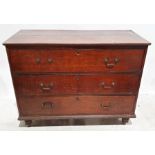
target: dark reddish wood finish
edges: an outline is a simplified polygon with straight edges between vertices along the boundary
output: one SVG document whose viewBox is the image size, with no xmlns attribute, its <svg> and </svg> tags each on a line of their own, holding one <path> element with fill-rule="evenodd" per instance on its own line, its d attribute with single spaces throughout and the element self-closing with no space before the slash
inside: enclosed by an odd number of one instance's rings
<svg viewBox="0 0 155 155">
<path fill-rule="evenodd" d="M 133 114 L 134 103 L 135 101 L 135 96 L 103 96 L 69 96 L 65 96 L 63 97 L 30 97 L 24 98 L 20 97 L 19 100 L 20 109 L 22 117 L 23 116 L 37 116 L 62 115 L 97 115 L 95 114 L 102 115 L 100 114 L 107 115 L 114 115 L 129 114 Z"/>
<path fill-rule="evenodd" d="M 33 30 L 26 31 L 24 30 L 19 32 L 4 43 L 6 47 L 16 96 L 19 113 L 19 120 L 25 120 L 27 125 L 31 126 L 32 120 L 49 119 L 84 118 L 123 118 L 122 121 L 125 124 L 131 117 L 135 117 L 135 110 L 141 78 L 148 46 L 150 43 L 134 33 L 133 31 L 52 31 L 48 30 L 44 31 L 31 31 Z"/>
<path fill-rule="evenodd" d="M 137 90 L 138 90 L 139 82 L 139 75 L 133 74 L 110 74 L 106 75 L 84 75 L 79 76 L 78 84 L 79 88 L 79 92 L 85 94 L 104 94 L 102 95 L 109 94 L 136 94 Z"/>
<path fill-rule="evenodd" d="M 21 30 L 6 41 L 5 43 L 3 44 L 8 46 L 11 45 L 47 45 L 60 45 L 58 46 L 65 45 L 83 45 L 83 46 L 87 45 L 91 46 L 92 45 L 141 45 L 139 46 L 146 45 L 150 45 L 150 42 L 142 38 L 131 30 Z"/>
<path fill-rule="evenodd" d="M 57 75 L 53 76 L 44 75 L 40 76 L 18 76 L 14 78 L 14 82 L 16 91 L 17 91 L 18 95 L 50 95 L 75 94 L 77 93 L 77 80 L 75 75 L 67 75 L 69 76 L 63 75 L 59 76 Z"/>
<path fill-rule="evenodd" d="M 141 71 L 142 67 L 141 65 L 143 60 L 144 50 L 144 49 L 109 49 L 80 49 L 64 48 L 60 49 L 56 48 L 48 48 L 34 49 L 32 48 L 28 49 L 20 48 L 22 49 L 17 49 L 11 50 L 10 55 L 10 62 L 12 66 L 13 72 L 18 72 L 29 73 L 38 72 L 42 73 L 51 72 L 119 72 L 132 72 Z M 116 59 L 118 59 L 118 62 L 115 62 Z"/>
<path fill-rule="evenodd" d="M 104 94 L 102 95 L 109 94 L 136 94 L 139 84 L 139 75 L 133 74 L 118 74 L 112 75 L 106 74 L 108 75 L 48 75 L 34 76 L 16 76 L 14 79 L 15 88 L 19 96 L 23 95 L 27 96 L 28 95 L 58 95 L 71 94 L 69 95 L 76 94 Z"/>
</svg>

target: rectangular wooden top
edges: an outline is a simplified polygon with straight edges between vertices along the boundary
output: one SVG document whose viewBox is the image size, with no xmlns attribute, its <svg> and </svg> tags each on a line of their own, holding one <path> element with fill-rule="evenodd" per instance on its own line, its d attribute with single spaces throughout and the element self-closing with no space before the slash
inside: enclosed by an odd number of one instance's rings
<svg viewBox="0 0 155 155">
<path fill-rule="evenodd" d="M 5 40 L 4 45 L 28 45 L 26 44 L 35 45 L 48 45 L 46 44 L 53 45 L 150 45 L 150 42 L 149 42 L 141 37 L 131 30 L 21 30 L 14 35 L 6 41 Z"/>
</svg>

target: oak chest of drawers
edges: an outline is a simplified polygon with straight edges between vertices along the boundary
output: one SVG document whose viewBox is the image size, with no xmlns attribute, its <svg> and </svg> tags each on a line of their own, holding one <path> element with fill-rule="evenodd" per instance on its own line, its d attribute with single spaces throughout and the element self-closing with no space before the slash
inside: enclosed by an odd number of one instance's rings
<svg viewBox="0 0 155 155">
<path fill-rule="evenodd" d="M 32 120 L 62 119 L 73 118 L 77 119 L 80 118 L 122 118 L 122 122 L 126 123 L 129 118 L 135 117 L 135 111 L 137 98 L 146 54 L 147 48 L 150 43 L 133 32 L 129 30 L 116 31 L 112 30 L 105 31 L 101 30 L 94 31 L 74 30 L 69 31 L 61 30 L 21 30 L 5 42 L 10 67 L 19 113 L 19 120 L 24 120 L 30 126 Z"/>
</svg>

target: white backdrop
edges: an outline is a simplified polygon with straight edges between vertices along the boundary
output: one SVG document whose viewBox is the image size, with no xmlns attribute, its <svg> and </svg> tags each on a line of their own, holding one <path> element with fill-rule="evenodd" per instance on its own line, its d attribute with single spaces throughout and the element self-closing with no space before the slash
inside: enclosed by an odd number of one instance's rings
<svg viewBox="0 0 155 155">
<path fill-rule="evenodd" d="M 152 43 L 149 47 L 143 74 L 142 81 L 140 89 L 136 111 L 137 118 L 132 120 L 125 126 L 109 125 L 111 126 L 101 126 L 73 127 L 75 128 L 69 127 L 51 127 L 38 128 L 38 130 L 104 130 L 121 129 L 125 130 L 132 129 L 130 130 L 141 129 L 155 129 L 155 118 L 154 120 L 155 115 L 154 110 L 155 112 L 155 97 L 154 99 L 155 91 L 155 74 L 154 70 L 155 62 L 155 28 L 154 30 L 155 25 L 0 25 L 0 129 L 11 130 L 30 130 L 26 128 L 19 128 L 19 120 L 17 122 L 18 114 L 15 97 L 11 79 L 10 71 L 6 54 L 5 47 L 1 44 L 9 37 L 21 29 L 120 29 L 118 30 L 127 29 L 132 29 L 140 35 Z M 35 130 L 37 128 L 31 128 L 31 130 Z"/>
<path fill-rule="evenodd" d="M 150 94 L 155 93 L 155 70 L 154 72 L 155 66 L 155 25 L 0 25 L 0 102 L 5 99 L 10 100 L 14 100 L 15 102 L 14 91 L 12 85 L 9 67 L 6 53 L 5 48 L 2 44 L 9 37 L 21 29 L 121 29 L 119 30 L 126 29 L 131 29 L 133 30 L 146 39 L 152 43 L 152 44 L 153 45 L 149 46 L 145 64 L 142 80 L 140 91 L 140 94 Z"/>
<path fill-rule="evenodd" d="M 95 154 L 101 155 L 106 153 L 110 155 L 124 155 L 124 151 L 126 155 L 137 154 L 146 155 L 144 154 L 154 155 L 154 147 L 155 131 L 127 132 L 117 131 L 115 130 L 146 129 L 155 129 L 155 106 L 154 92 L 155 88 L 154 79 L 155 74 L 153 70 L 154 58 L 154 52 L 155 35 L 154 31 L 155 25 L 130 25 L 132 24 L 139 24 L 143 23 L 147 24 L 151 23 L 155 24 L 155 20 L 154 16 L 155 12 L 154 8 L 155 4 L 155 0 L 116 0 L 47 0 L 12 0 L 14 1 L 6 0 L 0 0 L 0 24 L 21 24 L 19 23 L 26 24 L 28 23 L 33 24 L 43 24 L 47 23 L 52 24 L 113 24 L 113 23 L 120 24 L 130 24 L 128 25 L 47 25 L 4 25 L 0 25 L 0 130 L 44 130 L 44 132 L 24 132 L 19 131 L 14 132 L 0 131 L 0 144 L 1 148 L 0 152 L 7 155 L 14 154 L 21 155 L 19 154 L 27 155 L 28 153 L 41 155 L 43 153 L 48 155 L 52 153 L 61 154 L 75 155 L 84 154 L 94 155 Z M 132 29 L 153 43 L 149 48 L 140 93 L 140 100 L 138 101 L 137 112 L 137 119 L 131 119 L 129 125 L 118 125 L 86 126 L 78 127 L 52 127 L 24 128 L 18 127 L 19 123 L 17 120 L 17 114 L 14 96 L 12 86 L 11 88 L 10 76 L 8 69 L 7 61 L 4 49 L 1 44 L 5 39 L 20 29 L 26 28 L 35 28 L 78 29 Z M 84 131 L 75 132 L 70 130 L 86 130 Z M 57 130 L 69 130 L 68 132 L 62 131 L 57 132 Z M 46 132 L 46 130 L 56 130 L 51 132 Z M 89 130 L 93 130 L 92 132 L 86 131 Z M 34 143 L 38 148 L 34 147 Z M 100 132 L 94 130 L 100 130 Z"/>
</svg>

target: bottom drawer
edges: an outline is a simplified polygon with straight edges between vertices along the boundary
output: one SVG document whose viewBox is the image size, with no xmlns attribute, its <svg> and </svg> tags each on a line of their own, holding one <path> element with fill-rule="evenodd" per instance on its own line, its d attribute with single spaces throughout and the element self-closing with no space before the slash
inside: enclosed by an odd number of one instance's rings
<svg viewBox="0 0 155 155">
<path fill-rule="evenodd" d="M 21 117 L 22 116 L 50 116 L 75 115 L 113 115 L 130 114 L 134 114 L 134 106 L 136 97 L 134 96 L 65 96 L 61 97 L 22 97 L 18 98 L 18 103 Z"/>
</svg>

